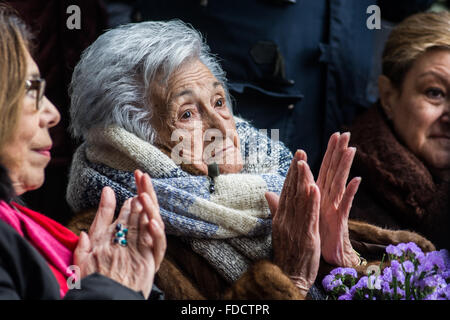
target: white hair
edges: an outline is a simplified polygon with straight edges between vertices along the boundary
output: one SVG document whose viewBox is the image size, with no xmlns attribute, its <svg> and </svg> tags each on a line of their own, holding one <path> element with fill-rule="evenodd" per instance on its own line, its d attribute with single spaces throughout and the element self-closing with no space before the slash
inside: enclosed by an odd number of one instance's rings
<svg viewBox="0 0 450 320">
<path fill-rule="evenodd" d="M 69 90 L 71 101 L 70 113 L 71 119 L 71 130 L 74 137 L 84 138 L 88 130 L 94 127 L 104 127 L 115 124 L 145 140 L 150 142 L 154 141 L 156 134 L 150 123 L 152 116 L 153 107 L 150 97 L 150 86 L 157 76 L 167 80 L 173 72 L 185 63 L 193 59 L 197 59 L 205 65 L 223 86 L 226 94 L 227 104 L 231 107 L 231 103 L 226 83 L 225 73 L 205 42 L 200 33 L 178 19 L 164 22 L 156 21 L 128 24 L 108 31 L 102 35 L 89 47 L 83 52 L 81 59 L 74 70 Z"/>
</svg>

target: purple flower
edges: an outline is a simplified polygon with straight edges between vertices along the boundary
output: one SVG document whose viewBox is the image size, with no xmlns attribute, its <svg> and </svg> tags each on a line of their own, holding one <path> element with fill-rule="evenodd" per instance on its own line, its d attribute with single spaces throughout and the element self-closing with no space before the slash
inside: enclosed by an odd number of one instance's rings
<svg viewBox="0 0 450 320">
<path fill-rule="evenodd" d="M 399 257 L 401 257 L 403 254 L 402 250 L 396 246 L 392 245 L 389 245 L 388 247 L 387 245 L 386 252 L 389 254 Z"/>
<path fill-rule="evenodd" d="M 357 273 L 355 269 L 351 268 L 343 268 L 339 267 L 341 268 L 336 268 L 333 270 L 332 270 L 330 274 L 333 275 L 349 275 L 355 278 L 357 277 Z"/>
<path fill-rule="evenodd" d="M 401 282 L 399 283 L 404 283 L 405 277 L 405 276 L 402 269 L 400 264 L 397 260 L 393 260 L 392 262 L 391 260 L 391 267 L 392 277 L 396 277 L 397 281 Z"/>
<path fill-rule="evenodd" d="M 366 299 L 404 299 L 450 300 L 450 256 L 448 250 L 443 250 L 425 253 L 414 243 L 401 243 L 396 246 L 392 245 L 388 246 L 386 250 L 390 257 L 390 266 L 385 268 L 380 276 L 373 275 L 361 277 L 354 286 L 349 289 L 343 282 L 347 283 L 348 277 L 352 278 L 352 284 L 357 278 L 357 273 L 355 269 L 351 268 L 336 268 L 327 276 L 322 281 L 323 286 L 335 296 L 339 300 Z M 409 292 L 408 297 L 406 295 L 407 287 Z M 394 297 L 394 290 L 396 294 Z"/>
<path fill-rule="evenodd" d="M 350 295 L 350 292 L 347 292 L 343 294 L 344 295 L 339 296 L 338 300 L 352 300 L 353 297 L 351 293 Z"/>
<path fill-rule="evenodd" d="M 434 291 L 424 298 L 424 300 L 449 300 L 448 296 L 446 296 L 445 288 L 441 288 Z"/>
<path fill-rule="evenodd" d="M 445 269 L 447 270 L 442 273 L 442 278 L 446 280 L 446 282 L 450 282 L 450 271 L 449 269 Z"/>
<path fill-rule="evenodd" d="M 444 296 L 447 300 L 450 300 L 450 285 L 446 285 L 446 287 L 442 289 L 442 292 Z"/>
<path fill-rule="evenodd" d="M 414 264 L 410 261 L 405 261 L 402 265 L 404 270 L 405 270 L 406 273 L 413 273 L 415 270 Z"/>
<path fill-rule="evenodd" d="M 435 268 L 438 272 L 442 272 L 445 271 L 445 263 L 443 255 L 442 255 L 437 251 L 432 251 L 434 252 L 429 252 L 426 254 L 424 259 L 421 259 L 420 264 L 418 268 L 419 273 L 424 272 L 426 273 L 434 270 Z"/>
<path fill-rule="evenodd" d="M 418 258 L 424 255 L 424 254 L 421 249 L 421 248 L 417 246 L 414 242 L 410 242 L 406 244 L 406 249 L 405 253 L 407 253 L 409 252 L 413 254 L 415 258 Z"/>
<path fill-rule="evenodd" d="M 407 248 L 408 248 L 406 243 L 399 243 L 397 246 L 397 248 L 403 252 L 404 253 L 406 252 Z"/>
<path fill-rule="evenodd" d="M 436 291 L 433 292 L 425 297 L 423 300 L 437 300 L 438 295 Z"/>
<path fill-rule="evenodd" d="M 397 295 L 398 295 L 402 298 L 406 297 L 405 296 L 405 291 L 403 289 L 399 288 L 397 288 Z"/>
<path fill-rule="evenodd" d="M 328 291 L 334 290 L 331 284 L 332 282 L 335 278 L 333 275 L 329 275 L 325 276 L 322 282 L 323 287 Z"/>
<path fill-rule="evenodd" d="M 418 283 L 419 287 L 423 290 L 428 287 L 429 288 L 445 288 L 447 285 L 444 279 L 439 275 L 431 275 L 426 277 Z"/>
<path fill-rule="evenodd" d="M 449 270 L 450 268 L 450 256 L 449 252 L 445 249 L 441 249 L 438 253 L 442 258 L 444 260 L 445 270 Z"/>
<path fill-rule="evenodd" d="M 392 269 L 390 267 L 386 267 L 383 271 L 383 273 L 382 278 L 384 282 L 391 282 L 392 280 Z"/>
<path fill-rule="evenodd" d="M 338 286 L 344 285 L 343 284 L 343 283 L 341 279 L 335 279 L 331 284 L 333 285 L 333 289 Z"/>
<path fill-rule="evenodd" d="M 390 284 L 391 283 L 387 281 L 383 281 L 381 285 L 383 294 L 389 294 L 387 295 L 392 296 L 393 292 L 393 289 L 391 289 Z"/>
<path fill-rule="evenodd" d="M 337 287 L 343 285 L 342 280 L 340 279 L 336 279 L 334 275 L 328 275 L 323 279 L 322 283 L 323 287 L 328 291 L 332 291 Z"/>
<path fill-rule="evenodd" d="M 367 287 L 371 289 L 374 289 L 381 290 L 381 286 L 382 280 L 380 277 L 373 275 L 372 275 L 368 277 L 368 283 Z"/>
<path fill-rule="evenodd" d="M 368 282 L 368 277 L 366 276 L 362 276 L 364 277 L 361 277 L 357 284 L 352 288 L 353 290 L 353 288 L 358 289 L 362 289 L 367 288 Z"/>
</svg>

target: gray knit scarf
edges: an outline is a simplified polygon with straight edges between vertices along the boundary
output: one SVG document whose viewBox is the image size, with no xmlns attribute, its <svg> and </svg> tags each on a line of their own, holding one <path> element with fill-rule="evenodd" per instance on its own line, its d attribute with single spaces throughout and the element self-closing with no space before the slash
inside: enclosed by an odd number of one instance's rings
<svg viewBox="0 0 450 320">
<path fill-rule="evenodd" d="M 117 208 L 128 198 L 136 194 L 133 172 L 137 167 L 150 175 L 158 198 L 167 234 L 175 235 L 188 242 L 193 250 L 202 256 L 229 282 L 235 282 L 254 260 L 271 259 L 271 217 L 264 195 L 267 190 L 280 194 L 292 157 L 290 151 L 281 143 L 272 140 L 241 119 L 236 118 L 236 128 L 240 138 L 244 167 L 241 173 L 220 175 L 214 179 L 215 191 L 211 194 L 209 189 L 210 181 L 207 176 L 194 176 L 182 170 L 166 155 L 156 147 L 119 127 L 92 130 L 85 141 L 75 153 L 72 165 L 67 193 L 67 200 L 75 212 L 97 207 L 103 186 L 109 186 L 116 192 Z"/>
</svg>

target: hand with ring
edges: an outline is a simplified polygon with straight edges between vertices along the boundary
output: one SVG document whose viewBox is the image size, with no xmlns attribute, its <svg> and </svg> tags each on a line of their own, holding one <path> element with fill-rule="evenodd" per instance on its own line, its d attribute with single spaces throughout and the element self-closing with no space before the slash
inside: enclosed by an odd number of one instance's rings
<svg viewBox="0 0 450 320">
<path fill-rule="evenodd" d="M 90 229 L 89 234 L 81 233 L 78 245 L 74 253 L 74 263 L 81 268 L 81 278 L 96 272 L 108 277 L 135 291 L 142 292 L 145 298 L 149 297 L 155 274 L 159 268 L 166 249 L 166 241 L 163 223 L 159 211 L 156 195 L 148 175 L 136 170 L 135 175 L 138 195 L 125 201 L 120 211 L 118 218 L 113 222 L 116 200 L 113 190 L 107 186 L 103 189 L 99 206 L 96 216 Z"/>
</svg>

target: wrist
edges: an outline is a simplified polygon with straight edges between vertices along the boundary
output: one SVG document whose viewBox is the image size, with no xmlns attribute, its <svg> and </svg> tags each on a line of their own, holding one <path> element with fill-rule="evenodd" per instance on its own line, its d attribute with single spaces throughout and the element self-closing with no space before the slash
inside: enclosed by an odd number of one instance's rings
<svg viewBox="0 0 450 320">
<path fill-rule="evenodd" d="M 353 254 L 351 261 L 352 265 L 352 267 L 361 266 L 363 266 L 367 264 L 367 260 L 362 257 L 357 251 L 352 248 Z"/>
<path fill-rule="evenodd" d="M 311 286 L 303 277 L 295 276 L 289 276 L 289 277 L 292 282 L 299 290 L 301 294 L 302 294 L 305 298 L 308 293 Z"/>
</svg>

